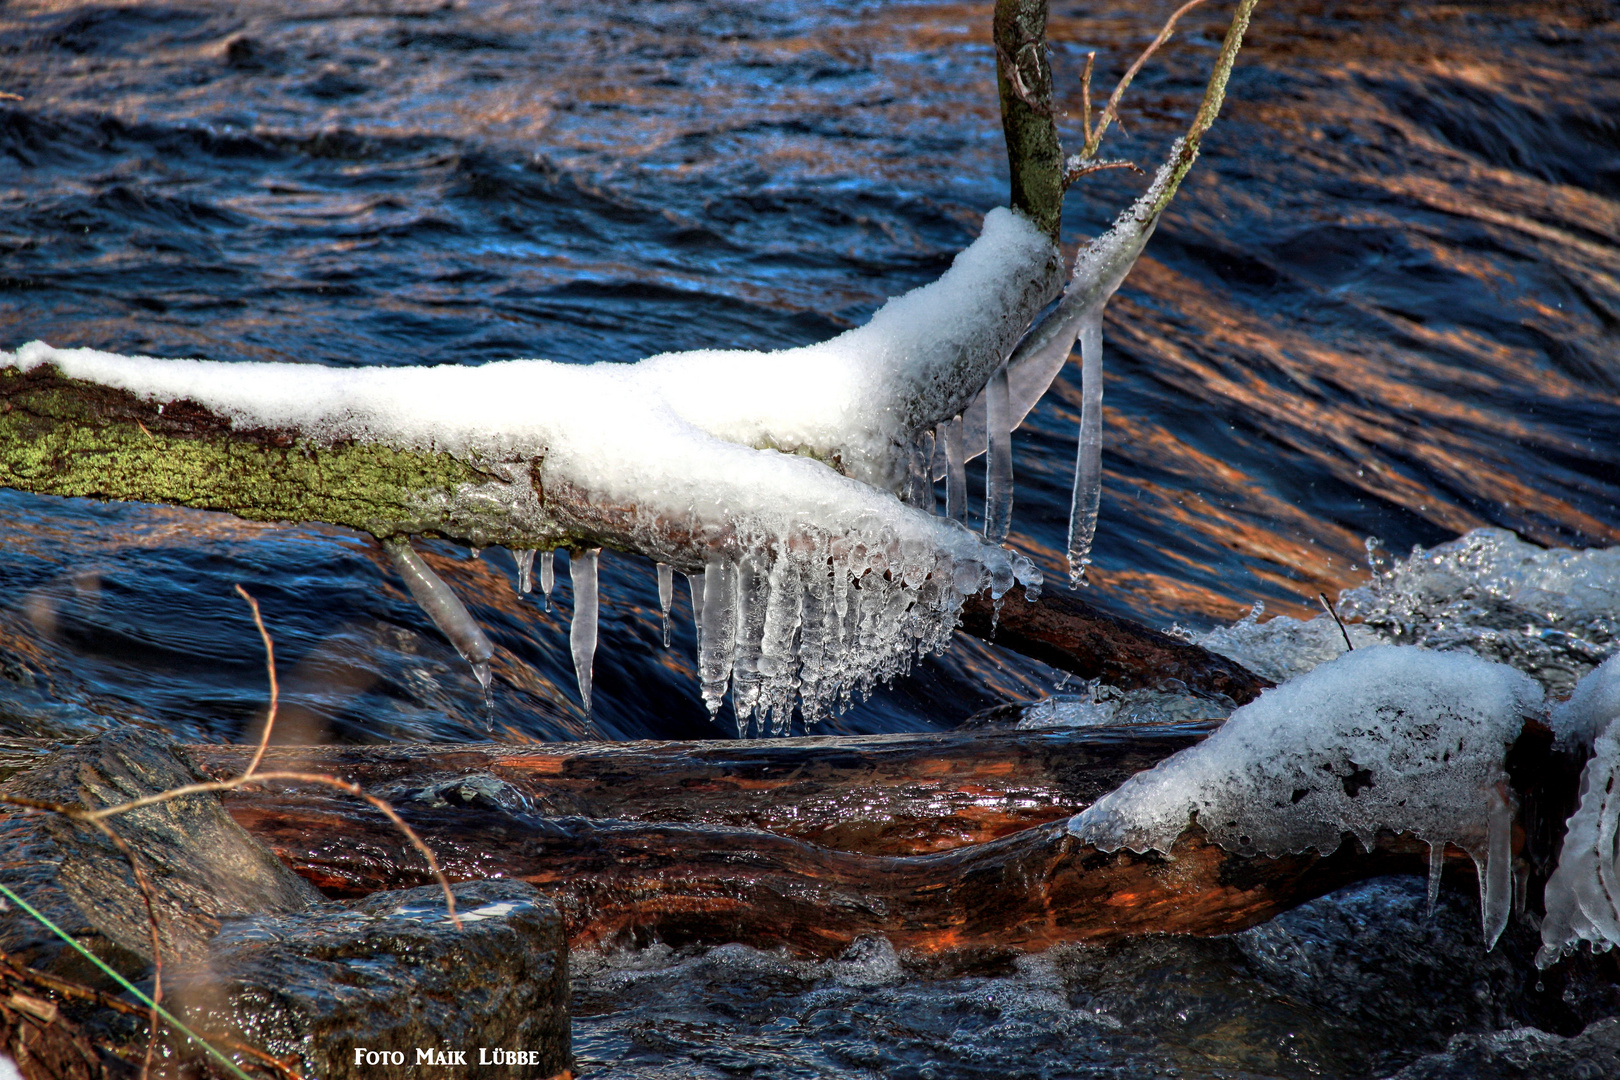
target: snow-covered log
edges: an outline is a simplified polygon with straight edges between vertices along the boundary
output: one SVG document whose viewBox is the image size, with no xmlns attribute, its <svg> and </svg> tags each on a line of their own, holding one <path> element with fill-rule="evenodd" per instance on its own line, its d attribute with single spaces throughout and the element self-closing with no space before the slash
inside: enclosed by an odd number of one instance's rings
<svg viewBox="0 0 1620 1080">
<path fill-rule="evenodd" d="M 584 366 L 523 359 L 474 367 L 327 368 L 315 365 L 166 360 L 31 343 L 0 356 L 0 484 L 40 493 L 183 504 L 264 520 L 318 520 L 365 530 L 386 541 L 408 577 L 416 567 L 406 537 L 425 534 L 525 551 L 618 549 L 706 579 L 699 665 L 711 711 L 730 686 L 739 724 L 781 733 L 796 705 L 807 725 L 947 643 L 964 599 L 988 587 L 997 600 L 1018 580 L 1033 596 L 1041 578 L 1029 560 L 1004 548 L 1013 499 L 1009 435 L 1066 362 L 1077 333 L 1088 345 L 1070 575 L 1078 582 L 1094 531 L 1100 469 L 1100 317 L 1192 162 L 1220 103 L 1254 0 L 1241 0 L 1197 119 L 1138 201 L 1079 255 L 1067 286 L 1056 239 L 1067 177 L 1054 126 L 1042 0 L 1000 0 L 995 13 L 998 77 L 1012 172 L 1012 208 L 990 211 L 980 234 L 940 279 L 886 303 L 867 324 L 820 344 L 766 353 L 711 350 Z M 977 445 L 992 448 L 983 535 L 933 514 L 932 482 L 940 430 L 968 434 L 945 439 L 949 472 Z M 476 669 L 486 645 L 452 592 L 415 579 L 412 591 Z M 596 605 L 581 605 L 571 639 L 583 698 L 589 699 Z"/>
</svg>

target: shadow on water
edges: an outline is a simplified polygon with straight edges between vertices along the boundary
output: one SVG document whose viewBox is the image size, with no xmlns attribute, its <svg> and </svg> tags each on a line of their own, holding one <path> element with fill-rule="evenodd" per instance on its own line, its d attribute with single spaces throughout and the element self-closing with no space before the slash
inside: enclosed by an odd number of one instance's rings
<svg viewBox="0 0 1620 1080">
<path fill-rule="evenodd" d="M 330 4 L 10 5 L 1 15 L 0 108 L 0 328 L 9 347 L 36 338 L 127 353 L 343 364 L 477 363 L 516 356 L 616 362 L 683 347 L 799 345 L 862 321 L 887 297 L 937 276 L 1005 190 L 984 8 L 941 4 L 816 4 Z M 1620 206 L 1620 89 L 1613 4 L 1262 4 L 1220 127 L 1109 316 L 1106 477 L 1093 598 L 1152 622 L 1201 626 L 1240 615 L 1255 599 L 1292 613 L 1362 577 L 1368 534 L 1398 551 L 1492 523 L 1547 545 L 1612 544 L 1620 531 Z M 112 716 L 170 726 L 200 738 L 240 737 L 263 708 L 258 645 L 232 586 L 240 581 L 264 601 L 289 676 L 289 728 L 310 739 L 468 738 L 483 724 L 471 679 L 365 540 L 332 529 L 259 526 L 142 506 L 105 507 L 4 493 L 0 658 L 14 727 L 76 731 Z M 676 648 L 663 652 L 650 566 L 609 557 L 594 720 L 611 736 L 714 734 L 693 682 L 690 612 L 678 588 Z M 510 557 L 426 547 L 499 644 L 497 726 L 511 738 L 568 739 L 584 732 L 566 656 L 566 573 L 553 612 L 513 593 Z M 997 700 L 1051 689 L 1055 673 L 986 645 L 962 642 L 832 725 L 851 732 L 946 726 Z M 1080 387 L 1074 364 L 1015 438 L 1019 484 L 1014 541 L 1058 577 Z M 1222 29 L 1218 10 L 1199 13 L 1135 86 L 1114 151 L 1149 166 L 1187 119 Z M 1147 39 L 1170 6 L 1055 5 L 1050 38 L 1072 142 L 1084 54 L 1096 48 L 1104 86 Z M 1105 225 L 1142 181 L 1107 172 L 1069 196 L 1069 245 Z"/>
</svg>

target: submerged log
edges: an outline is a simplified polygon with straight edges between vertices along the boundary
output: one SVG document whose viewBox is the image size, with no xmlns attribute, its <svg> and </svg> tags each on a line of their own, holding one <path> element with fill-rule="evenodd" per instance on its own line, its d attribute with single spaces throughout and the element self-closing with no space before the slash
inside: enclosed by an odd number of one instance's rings
<svg viewBox="0 0 1620 1080">
<path fill-rule="evenodd" d="M 526 880 L 558 904 L 574 944 L 661 940 L 672 944 L 741 942 L 813 956 L 835 955 L 861 936 L 876 934 L 913 951 L 1042 949 L 1061 942 L 1093 942 L 1146 933 L 1216 934 L 1237 931 L 1354 881 L 1389 873 L 1427 873 L 1428 844 L 1408 834 L 1381 833 L 1368 850 L 1347 835 L 1335 851 L 1270 857 L 1237 855 L 1207 841 L 1196 824 L 1183 833 L 1169 854 L 1099 851 L 1066 833 L 1066 820 L 1053 820 L 979 843 L 905 856 L 833 850 L 794 836 L 725 824 L 728 799 L 733 820 L 772 821 L 786 833 L 798 825 L 788 785 L 772 782 L 766 757 L 786 743 L 752 745 L 754 772 L 706 763 L 696 784 L 686 785 L 702 752 L 680 764 L 680 750 L 641 749 L 618 760 L 651 771 L 608 774 L 597 750 L 547 755 L 564 776 L 573 760 L 601 786 L 640 782 L 642 797 L 665 784 L 660 814 L 689 799 L 693 824 L 545 816 L 501 805 L 499 792 L 485 788 L 490 800 L 401 801 L 398 805 L 453 878 L 504 877 Z M 226 796 L 226 811 L 302 876 L 331 896 L 348 897 L 427 881 L 421 859 L 381 816 L 318 791 L 241 791 Z M 446 753 L 418 747 L 426 776 L 411 774 L 409 748 L 394 748 L 358 770 L 403 792 L 406 780 L 425 791 L 449 771 L 490 778 L 504 768 L 512 788 L 535 783 L 535 772 L 495 762 L 486 750 Z M 1572 795 L 1579 767 L 1554 755 L 1548 730 L 1532 722 L 1510 756 L 1512 781 L 1522 805 L 1547 807 Z M 858 748 L 844 769 L 831 740 L 823 741 L 823 791 L 872 775 L 872 747 Z M 1088 767 L 1112 783 L 1120 758 L 1094 764 L 1075 760 L 1066 791 L 1077 791 Z M 879 782 L 864 799 L 865 812 L 877 818 L 886 799 L 906 786 Z M 192 757 L 218 771 L 230 760 L 220 748 L 190 748 Z M 941 772 L 973 776 L 972 768 L 937 744 Z M 1454 846 L 1445 851 L 1450 871 L 1474 876 L 1473 860 Z M 769 811 L 741 811 L 743 791 L 773 805 Z M 807 762 L 789 747 L 781 772 L 788 777 Z M 925 775 L 931 757 L 918 752 L 910 775 Z M 358 751 L 303 751 L 331 762 Z M 989 747 L 990 740 L 957 736 L 967 747 Z M 876 849 L 893 850 L 894 840 L 879 831 Z"/>
<path fill-rule="evenodd" d="M 577 743 L 530 748 L 496 745 L 463 746 L 275 747 L 267 753 L 264 768 L 329 772 L 383 795 L 401 806 L 456 806 L 563 817 L 683 824 L 760 830 L 834 849 L 871 855 L 914 855 L 982 842 L 1071 815 L 1166 756 L 1202 740 L 1219 722 L 1034 731 L 989 731 L 748 741 Z M 182 751 L 197 772 L 218 780 L 238 775 L 251 757 L 250 747 L 192 746 Z"/>
<path fill-rule="evenodd" d="M 1099 610 L 1078 597 L 1063 593 L 1042 595 L 1035 603 L 1026 602 L 1023 585 L 1015 585 L 998 605 L 983 593 L 967 599 L 963 606 L 962 631 L 1069 672 L 1121 688 L 1183 689 L 1195 694 L 1224 696 L 1240 706 L 1274 684 L 1230 659 L 1131 620 Z"/>
<path fill-rule="evenodd" d="M 1058 820 L 995 840 L 926 855 L 889 857 L 835 851 L 765 832 L 721 827 L 603 821 L 579 818 L 537 819 L 484 809 L 412 811 L 408 816 L 452 878 L 503 876 L 529 882 L 558 905 L 573 945 L 661 941 L 671 944 L 743 942 L 759 948 L 784 947 L 801 956 L 836 956 L 862 935 L 885 935 L 896 947 L 926 953 L 954 950 L 1040 950 L 1061 942 L 1093 942 L 1146 933 L 1218 934 L 1241 930 L 1353 881 L 1386 874 L 1425 872 L 1428 846 L 1409 836 L 1382 836 L 1369 852 L 1350 839 L 1328 856 L 1242 857 L 1205 842 L 1196 826 L 1178 841 L 1170 855 L 1103 852 L 1078 842 Z M 232 816 L 296 871 L 332 897 L 353 897 L 428 881 L 421 859 L 379 814 L 307 794 L 240 793 L 225 800 Z M 1452 848 L 1452 863 L 1472 874 L 1472 861 Z"/>
</svg>

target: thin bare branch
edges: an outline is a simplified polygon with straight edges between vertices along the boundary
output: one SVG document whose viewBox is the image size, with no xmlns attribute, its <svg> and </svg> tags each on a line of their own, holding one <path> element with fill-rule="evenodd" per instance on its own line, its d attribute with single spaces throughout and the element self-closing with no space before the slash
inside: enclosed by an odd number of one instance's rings
<svg viewBox="0 0 1620 1080">
<path fill-rule="evenodd" d="M 264 625 L 259 607 L 255 599 L 238 583 L 234 589 L 250 606 L 252 617 L 266 649 L 266 662 L 270 691 L 268 711 L 256 752 L 244 772 L 244 776 L 252 775 L 260 763 L 269 744 L 278 709 L 279 693 L 272 640 Z"/>
<path fill-rule="evenodd" d="M 1152 43 L 1142 52 L 1120 80 L 1110 97 L 1094 129 L 1087 123 L 1085 135 L 1086 140 L 1079 156 L 1085 160 L 1094 157 L 1110 124 L 1118 120 L 1118 108 L 1124 93 L 1146 62 L 1172 35 L 1176 24 L 1181 17 L 1195 7 L 1199 6 L 1205 0 L 1190 0 L 1170 16 Z M 1089 84 L 1086 88 L 1087 112 L 1089 117 Z M 1088 57 L 1086 72 L 1088 79 L 1092 64 Z"/>
<path fill-rule="evenodd" d="M 1081 85 L 1083 110 L 1082 115 L 1083 134 L 1086 144 L 1090 145 L 1092 128 L 1091 119 L 1091 82 L 1096 54 L 1094 50 L 1087 54 L 1086 62 L 1082 75 Z"/>
</svg>

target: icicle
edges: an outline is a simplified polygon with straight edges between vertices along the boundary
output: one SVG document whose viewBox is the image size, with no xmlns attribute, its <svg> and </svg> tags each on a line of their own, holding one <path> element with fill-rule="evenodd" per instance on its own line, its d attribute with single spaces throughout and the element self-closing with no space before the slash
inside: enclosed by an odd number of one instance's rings
<svg viewBox="0 0 1620 1080">
<path fill-rule="evenodd" d="M 1427 915 L 1432 918 L 1439 895 L 1444 858 L 1445 841 L 1438 841 L 1429 843 L 1427 906 Z"/>
<path fill-rule="evenodd" d="M 963 418 L 959 415 L 939 425 L 938 436 L 943 444 L 946 461 L 946 516 L 965 524 L 967 512 Z"/>
<path fill-rule="evenodd" d="M 1032 603 L 1039 599 L 1044 578 L 1038 567 L 1019 551 L 1009 551 L 1009 559 L 1016 579 L 1024 584 L 1025 599 Z"/>
<path fill-rule="evenodd" d="M 1004 363 L 991 377 L 985 388 L 988 447 L 986 470 L 986 491 L 983 535 L 995 544 L 1004 542 L 1010 529 L 1013 501 L 1013 473 L 1011 451 L 1011 426 L 1007 369 Z"/>
<path fill-rule="evenodd" d="M 600 547 L 572 554 L 570 561 L 570 570 L 574 604 L 570 628 L 570 645 L 584 711 L 590 716 L 593 663 L 597 640 L 599 606 L 598 585 L 598 570 Z"/>
<path fill-rule="evenodd" d="M 493 712 L 491 660 L 494 654 L 493 646 L 456 595 L 427 565 L 404 538 L 394 538 L 382 543 L 415 600 L 471 667 L 483 690 L 489 722 L 493 727 Z"/>
<path fill-rule="evenodd" d="M 1079 336 L 1082 352 L 1082 408 L 1076 467 L 1072 496 L 1068 543 L 1068 553 L 1071 587 L 1083 585 L 1097 525 L 1101 488 L 1102 401 L 1103 391 L 1102 368 L 1102 325 L 1100 310 L 1083 323 Z"/>
<path fill-rule="evenodd" d="M 550 600 L 553 589 L 555 576 L 554 565 L 555 550 L 548 549 L 540 553 L 540 583 L 543 595 L 545 610 L 550 611 Z"/>
<path fill-rule="evenodd" d="M 688 584 L 691 603 L 694 619 L 694 628 L 699 658 L 702 653 L 703 620 L 702 615 L 705 586 L 703 573 L 683 574 Z"/>
<path fill-rule="evenodd" d="M 518 591 L 522 594 L 531 593 L 533 585 L 532 570 L 536 552 L 532 549 L 521 549 L 513 552 L 518 572 Z"/>
<path fill-rule="evenodd" d="M 769 594 L 769 577 L 753 559 L 745 557 L 738 565 L 736 575 L 736 604 L 732 699 L 740 738 L 746 734 L 746 724 L 760 705 L 762 648 Z M 765 716 L 761 707 L 758 729 L 763 733 Z"/>
<path fill-rule="evenodd" d="M 1487 951 L 1491 950 L 1506 927 L 1511 913 L 1513 867 L 1511 840 L 1513 814 L 1508 804 L 1499 793 L 1493 795 L 1489 819 L 1486 858 L 1481 866 L 1479 857 L 1474 857 L 1480 884 L 1483 929 Z"/>
<path fill-rule="evenodd" d="M 673 598 L 673 569 L 669 564 L 661 563 L 656 564 L 658 592 L 662 616 L 663 644 L 666 649 L 670 647 L 671 639 L 671 629 L 670 614 Z"/>
<path fill-rule="evenodd" d="M 706 564 L 700 640 L 699 669 L 702 696 L 712 716 L 718 713 L 726 692 L 732 669 L 736 619 L 734 570 L 720 556 L 711 556 Z"/>
<path fill-rule="evenodd" d="M 935 476 L 932 465 L 936 455 L 936 434 L 934 430 L 928 430 L 921 435 L 920 452 L 922 479 L 922 496 L 918 506 L 932 516 L 938 514 L 938 502 L 935 489 Z"/>
</svg>

